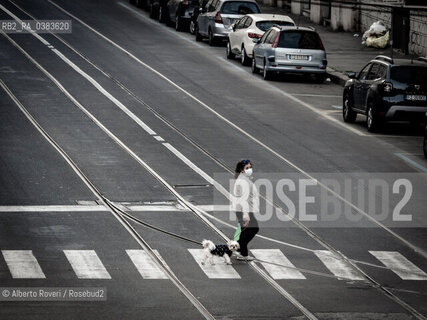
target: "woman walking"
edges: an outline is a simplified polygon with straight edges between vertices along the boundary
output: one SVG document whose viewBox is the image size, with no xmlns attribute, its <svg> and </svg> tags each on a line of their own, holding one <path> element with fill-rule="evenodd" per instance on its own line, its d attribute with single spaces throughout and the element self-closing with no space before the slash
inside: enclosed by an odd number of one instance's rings
<svg viewBox="0 0 427 320">
<path fill-rule="evenodd" d="M 239 224 L 234 237 L 234 240 L 239 242 L 240 246 L 239 254 L 237 254 L 237 259 L 244 260 L 252 260 L 253 258 L 248 255 L 248 244 L 255 236 L 259 230 L 258 222 L 255 218 L 254 213 L 259 213 L 259 195 L 256 187 L 252 180 L 252 163 L 248 160 L 242 160 L 237 163 L 235 171 L 235 179 L 236 179 L 233 192 L 234 197 L 233 206 L 236 213 Z"/>
</svg>

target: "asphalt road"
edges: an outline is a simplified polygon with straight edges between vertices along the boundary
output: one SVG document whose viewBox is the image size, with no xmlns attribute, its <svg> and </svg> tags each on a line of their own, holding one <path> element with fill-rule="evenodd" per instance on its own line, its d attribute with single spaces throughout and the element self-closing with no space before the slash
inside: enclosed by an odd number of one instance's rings
<svg viewBox="0 0 427 320">
<path fill-rule="evenodd" d="M 103 287 L 107 293 L 105 301 L 6 301 L 2 290 L 0 301 L 0 319 L 289 319 L 422 319 L 427 316 L 426 191 L 427 162 L 422 156 L 420 131 L 403 124 L 391 124 L 382 133 L 371 134 L 366 131 L 362 117 L 353 125 L 344 123 L 341 116 L 342 88 L 330 82 L 317 84 L 305 78 L 289 76 L 266 82 L 236 61 L 225 60 L 225 47 L 195 42 L 192 36 L 149 19 L 147 13 L 123 1 L 1 0 L 0 20 L 61 19 L 72 20 L 72 34 L 1 34 L 0 41 L 0 275 L 0 288 L 33 287 Z M 218 259 L 215 266 L 200 266 L 200 245 L 174 238 L 136 223 L 121 221 L 120 212 L 105 205 L 106 198 L 139 219 L 155 226 L 197 241 L 209 239 L 222 244 L 221 234 L 232 238 L 236 223 L 228 211 L 211 205 L 225 205 L 230 173 L 239 159 L 252 159 L 256 178 L 267 178 L 274 183 L 283 178 L 291 178 L 297 183 L 308 177 L 333 179 L 344 187 L 346 181 L 381 179 L 386 192 L 361 186 L 366 196 L 359 204 L 354 197 L 358 187 L 350 185 L 350 195 L 343 188 L 327 195 L 341 205 L 334 209 L 338 217 L 308 221 L 302 218 L 301 193 L 291 193 L 288 197 L 298 205 L 296 221 L 283 221 L 283 213 L 260 222 L 261 234 L 250 243 L 255 257 L 291 267 L 236 261 L 229 267 Z M 306 214 L 320 216 L 333 210 L 319 200 L 307 205 Z M 403 199 L 407 187 L 397 184 L 398 179 L 407 179 L 412 187 L 409 201 Z M 310 196 L 325 197 L 323 186 L 310 186 Z M 401 215 L 411 215 L 411 221 L 396 221 L 395 210 L 402 203 Z M 368 204 L 381 202 L 386 205 L 383 214 Z M 146 253 L 152 254 L 151 247 L 162 260 L 156 264 Z M 270 198 L 277 203 L 282 199 L 276 194 Z M 261 188 L 261 194 L 268 196 L 268 189 Z"/>
</svg>

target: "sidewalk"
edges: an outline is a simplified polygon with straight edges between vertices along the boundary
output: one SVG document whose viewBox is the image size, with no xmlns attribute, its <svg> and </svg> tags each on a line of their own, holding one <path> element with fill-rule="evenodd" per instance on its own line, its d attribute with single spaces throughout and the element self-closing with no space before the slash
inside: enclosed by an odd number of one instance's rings
<svg viewBox="0 0 427 320">
<path fill-rule="evenodd" d="M 378 55 L 385 55 L 390 56 L 391 52 L 390 48 L 381 49 L 369 48 L 361 44 L 362 40 L 362 33 L 356 33 L 360 36 L 355 38 L 354 33 L 333 31 L 331 28 L 315 24 L 310 21 L 308 17 L 291 14 L 287 9 L 260 5 L 262 13 L 274 13 L 287 15 L 293 19 L 298 26 L 313 26 L 319 34 L 326 49 L 327 54 L 328 66 L 327 71 L 332 81 L 342 85 L 348 80 L 347 73 L 352 71 L 358 72 L 372 59 Z M 393 58 L 404 58 L 405 56 L 393 51 Z"/>
</svg>

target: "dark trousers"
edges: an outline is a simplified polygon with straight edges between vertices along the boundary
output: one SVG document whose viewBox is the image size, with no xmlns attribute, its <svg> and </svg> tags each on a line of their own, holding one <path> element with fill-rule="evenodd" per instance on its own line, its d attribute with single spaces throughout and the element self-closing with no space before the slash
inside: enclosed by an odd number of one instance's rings
<svg viewBox="0 0 427 320">
<path fill-rule="evenodd" d="M 238 241 L 240 246 L 240 252 L 243 256 L 247 256 L 248 254 L 248 250 L 247 246 L 248 244 L 255 236 L 258 233 L 259 229 L 258 223 L 254 216 L 255 215 L 251 212 L 249 213 L 250 221 L 248 225 L 249 226 L 243 227 L 243 213 L 241 212 L 236 212 L 236 214 L 242 230 L 240 237 Z"/>
</svg>

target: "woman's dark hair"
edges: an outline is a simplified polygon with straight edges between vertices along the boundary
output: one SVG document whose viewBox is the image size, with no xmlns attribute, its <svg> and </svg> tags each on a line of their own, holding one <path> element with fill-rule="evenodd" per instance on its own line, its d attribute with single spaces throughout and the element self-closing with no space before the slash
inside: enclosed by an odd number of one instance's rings
<svg viewBox="0 0 427 320">
<path fill-rule="evenodd" d="M 250 160 L 242 160 L 237 163 L 234 175 L 235 179 L 237 179 L 239 175 L 243 170 L 243 169 L 247 164 L 251 163 Z"/>
</svg>

